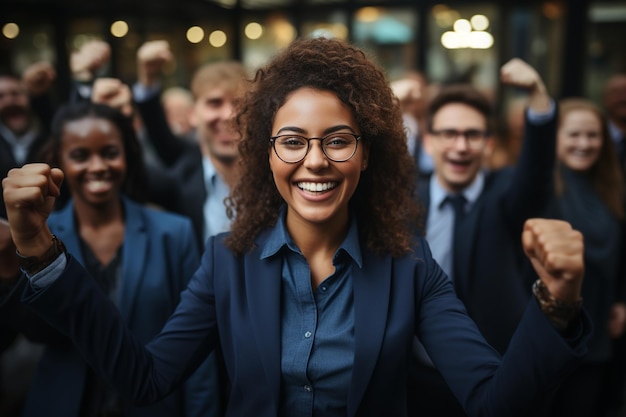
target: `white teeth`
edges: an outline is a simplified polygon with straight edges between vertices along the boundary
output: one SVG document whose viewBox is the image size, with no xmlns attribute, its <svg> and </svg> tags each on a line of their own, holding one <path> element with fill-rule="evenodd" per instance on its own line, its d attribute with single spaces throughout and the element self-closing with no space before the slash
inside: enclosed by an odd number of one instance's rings
<svg viewBox="0 0 626 417">
<path fill-rule="evenodd" d="M 334 182 L 319 183 L 309 182 L 300 182 L 296 184 L 301 190 L 312 192 L 320 192 L 329 190 L 335 188 L 338 184 Z"/>
<path fill-rule="evenodd" d="M 110 182 L 105 180 L 91 180 L 86 183 L 86 186 L 89 191 L 94 192 L 100 192 L 109 188 L 110 186 Z"/>
</svg>

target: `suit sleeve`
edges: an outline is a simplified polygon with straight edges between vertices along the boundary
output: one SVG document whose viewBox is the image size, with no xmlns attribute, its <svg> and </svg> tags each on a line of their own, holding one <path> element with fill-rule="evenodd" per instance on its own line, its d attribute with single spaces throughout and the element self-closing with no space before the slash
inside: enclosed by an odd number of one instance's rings
<svg viewBox="0 0 626 417">
<path fill-rule="evenodd" d="M 503 357 L 486 342 L 454 293 L 451 282 L 432 258 L 424 242 L 425 251 L 426 275 L 422 289 L 421 306 L 417 322 L 417 335 L 424 345 L 429 355 L 459 401 L 469 416 L 492 416 L 496 417 L 533 415 L 533 407 L 551 388 L 557 384 L 577 366 L 586 352 L 586 343 L 589 337 L 591 324 L 586 314 L 582 315 L 575 339 L 565 339 L 550 323 L 540 309 L 534 297 L 530 301 L 506 353 Z"/>
<path fill-rule="evenodd" d="M 109 381 L 130 404 L 141 405 L 153 403 L 179 387 L 204 360 L 217 343 L 216 315 L 211 272 L 211 252 L 207 250 L 200 266 L 193 275 L 188 286 L 182 293 L 180 303 L 159 334 L 148 345 L 143 346 L 127 328 L 118 310 L 102 292 L 81 265 L 70 256 L 64 271 L 55 282 L 48 287 L 40 290 L 34 290 L 28 284 L 21 300 L 56 328 L 71 339 L 82 355 L 98 375 Z"/>
<path fill-rule="evenodd" d="M 180 417 L 219 417 L 222 406 L 220 394 L 218 357 L 217 353 L 213 351 L 183 385 L 184 405 L 185 415 Z M 179 274 L 182 288 L 186 287 L 199 262 L 198 251 L 191 223 L 187 221 L 181 235 L 181 240 L 178 246 L 181 269 Z"/>
<path fill-rule="evenodd" d="M 43 319 L 26 307 L 20 301 L 20 296 L 28 284 L 28 279 L 24 276 L 7 292 L 0 296 L 0 352 L 11 344 L 18 334 L 24 335 L 30 342 L 44 344 L 54 345 L 67 343 L 68 339 Z"/>
<path fill-rule="evenodd" d="M 529 218 L 539 216 L 547 206 L 553 194 L 554 185 L 553 178 L 553 173 L 556 155 L 556 127 L 558 111 L 558 107 L 555 107 L 552 117 L 545 121 L 537 122 L 526 117 L 522 147 L 518 161 L 513 169 L 511 183 L 505 195 L 502 208 L 516 236 L 521 232 L 524 221 Z"/>
<path fill-rule="evenodd" d="M 174 166 L 179 159 L 186 151 L 189 146 L 194 146 L 175 136 L 169 126 L 158 94 L 143 101 L 139 101 L 136 103 L 144 124 L 147 133 L 148 139 L 153 146 L 162 162 L 168 167 Z"/>
</svg>

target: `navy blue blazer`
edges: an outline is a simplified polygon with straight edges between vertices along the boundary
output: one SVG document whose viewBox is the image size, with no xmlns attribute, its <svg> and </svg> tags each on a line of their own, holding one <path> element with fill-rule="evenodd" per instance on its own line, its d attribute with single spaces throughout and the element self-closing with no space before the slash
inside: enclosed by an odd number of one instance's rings
<svg viewBox="0 0 626 417">
<path fill-rule="evenodd" d="M 555 111 L 554 117 L 545 123 L 533 124 L 527 118 L 521 153 L 516 167 L 487 172 L 483 192 L 462 221 L 460 234 L 462 238 L 454 242 L 454 264 L 459 276 L 455 277 L 455 286 L 457 293 L 488 342 L 501 353 L 505 351 L 521 317 L 530 295 L 531 286 L 523 277 L 523 266 L 526 261 L 521 246 L 521 236 L 524 222 L 531 217 L 540 217 L 551 198 L 553 187 L 553 170 L 555 159 L 556 117 L 559 111 Z M 430 180 L 424 180 L 419 184 L 418 193 L 426 211 L 430 203 Z"/>
<path fill-rule="evenodd" d="M 180 300 L 180 294 L 200 262 L 190 221 L 182 216 L 150 209 L 124 198 L 125 230 L 119 288 L 119 308 L 121 316 L 139 343 L 144 344 L 158 333 Z M 25 407 L 24 416 L 38 416 L 51 415 L 79 417 L 89 366 L 68 339 L 41 326 L 34 326 L 32 320 L 23 330 L 32 339 L 46 343 L 46 348 L 40 361 Z M 218 416 L 218 405 L 211 394 L 215 392 L 215 383 L 209 363 L 205 362 L 183 387 L 154 405 L 123 410 L 126 416 L 150 417 L 193 416 Z M 72 200 L 61 211 L 52 213 L 48 220 L 51 231 L 60 237 L 78 262 L 83 263 L 78 232 L 76 226 Z"/>
<path fill-rule="evenodd" d="M 123 393 L 139 403 L 149 403 L 165 395 L 181 383 L 217 344 L 221 347 L 231 385 L 231 394 L 226 416 L 277 417 L 279 412 L 281 380 L 280 305 L 282 257 L 280 253 L 265 259 L 260 258 L 267 236 L 267 231 L 257 238 L 255 250 L 236 257 L 223 243 L 224 234 L 210 238 L 200 266 L 182 295 L 180 304 L 160 334 L 143 349 L 143 342 L 133 337 L 114 307 L 86 276 L 85 270 L 70 256 L 65 270 L 51 286 L 37 291 L 28 286 L 21 299 L 71 339 L 101 374 L 109 376 Z M 425 240 L 419 238 L 414 253 L 401 258 L 381 257 L 362 247 L 363 267 L 353 266 L 354 318 L 354 364 L 347 402 L 347 416 L 406 416 L 406 395 L 419 397 L 419 392 L 406 393 L 407 372 L 414 336 L 419 336 L 440 371 L 470 415 L 525 416 L 533 401 L 576 366 L 586 351 L 585 344 L 590 331 L 588 318 L 583 315 L 574 338 L 566 341 L 542 314 L 534 298 L 529 305 L 504 359 L 485 341 L 456 296 L 451 282 L 432 257 Z"/>
</svg>

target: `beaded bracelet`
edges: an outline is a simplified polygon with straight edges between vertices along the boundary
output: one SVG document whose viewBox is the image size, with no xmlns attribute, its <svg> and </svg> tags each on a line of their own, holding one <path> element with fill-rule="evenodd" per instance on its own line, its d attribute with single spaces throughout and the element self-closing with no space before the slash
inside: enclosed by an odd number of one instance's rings
<svg viewBox="0 0 626 417">
<path fill-rule="evenodd" d="M 16 253 L 19 259 L 20 267 L 27 275 L 31 276 L 41 271 L 51 264 L 58 256 L 67 251 L 62 241 L 54 235 L 52 235 L 52 244 L 46 251 L 46 252 L 39 257 L 32 256 L 28 257 L 21 255 L 16 249 Z"/>
</svg>

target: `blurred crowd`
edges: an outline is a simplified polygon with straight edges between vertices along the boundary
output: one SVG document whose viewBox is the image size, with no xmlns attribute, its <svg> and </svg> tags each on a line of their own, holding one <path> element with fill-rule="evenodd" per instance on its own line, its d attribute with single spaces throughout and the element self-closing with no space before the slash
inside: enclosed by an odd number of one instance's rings
<svg viewBox="0 0 626 417">
<path fill-rule="evenodd" d="M 534 216 L 566 220 L 585 237 L 585 273 L 581 301 L 595 328 L 584 364 L 546 394 L 538 416 L 625 417 L 626 329 L 626 72 L 607 79 L 601 104 L 584 97 L 557 98 L 548 91 L 539 73 L 521 59 L 513 59 L 500 68 L 501 84 L 525 93 L 504 103 L 494 103 L 473 85 L 432 83 L 418 70 L 388 81 L 402 114 L 408 150 L 415 165 L 415 196 L 423 209 L 416 232 L 427 239 L 435 259 L 454 283 L 455 291 L 484 337 L 501 354 L 505 353 L 538 278 L 523 252 L 520 237 L 524 222 Z M 229 229 L 236 212 L 225 202 L 240 178 L 238 104 L 254 75 L 239 62 L 213 62 L 196 69 L 188 86 L 165 87 L 164 70 L 174 56 L 167 41 L 154 40 L 137 48 L 137 80 L 131 84 L 101 75 L 111 57 L 108 43 L 92 40 L 71 54 L 72 89 L 61 103 L 54 100 L 55 69 L 49 62 L 34 63 L 21 74 L 0 73 L 0 177 L 27 163 L 43 162 L 62 169 L 65 175 L 61 195 L 47 224 L 66 243 L 120 310 L 130 329 L 144 344 L 157 334 L 179 301 L 179 296 L 196 268 L 208 238 Z M 69 340 L 51 330 L 47 323 L 7 316 L 12 306 L 0 303 L 0 416 L 220 416 L 229 398 L 220 352 L 214 352 L 181 388 L 151 407 L 125 408 L 113 389 L 90 369 Z M 409 388 L 423 393 L 419 400 L 409 398 L 409 416 L 466 416 L 419 340 L 415 340 Z M 0 268 L 0 301 L 16 280 L 14 261 L 6 256 Z M 0 229 L 0 254 L 10 253 L 11 240 L 5 228 Z M 8 216 L 0 195 L 0 219 Z M 495 117 L 502 108 L 506 118 Z"/>
</svg>

